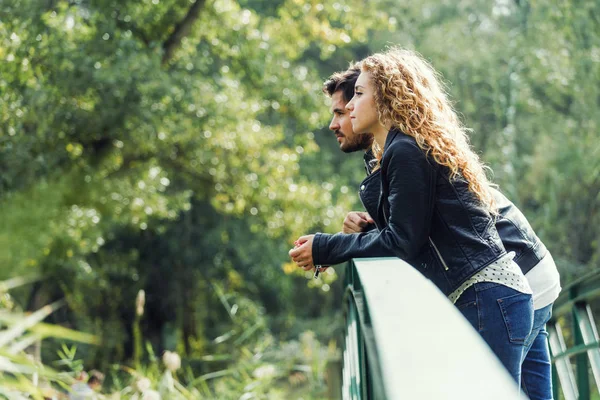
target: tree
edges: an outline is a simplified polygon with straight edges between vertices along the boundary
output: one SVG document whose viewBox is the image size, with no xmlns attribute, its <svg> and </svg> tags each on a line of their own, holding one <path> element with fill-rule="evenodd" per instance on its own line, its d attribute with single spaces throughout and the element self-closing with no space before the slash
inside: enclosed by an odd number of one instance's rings
<svg viewBox="0 0 600 400">
<path fill-rule="evenodd" d="M 66 296 L 70 313 L 62 316 L 83 330 L 104 331 L 106 348 L 94 356 L 99 362 L 125 358 L 130 354 L 130 325 L 135 295 L 140 288 L 146 288 L 149 308 L 145 333 L 160 348 L 171 344 L 165 337 L 180 332 L 187 352 L 201 351 L 201 343 L 216 332 L 207 328 L 223 315 L 209 311 L 219 301 L 215 287 L 244 292 L 284 315 L 294 315 L 291 306 L 297 293 L 307 293 L 305 280 L 291 283 L 281 270 L 293 238 L 314 229 L 332 229 L 356 200 L 339 191 L 350 182 L 331 166 L 315 166 L 318 148 L 312 131 L 324 123 L 327 113 L 318 68 L 337 47 L 350 41 L 345 29 L 357 20 L 357 14 L 339 12 L 362 3 L 355 1 L 325 6 L 288 0 L 273 8 L 249 1 L 246 9 L 232 0 L 119 2 L 110 0 L 46 1 L 40 9 L 38 2 L 13 0 L 0 7 L 0 56 L 7 60 L 0 68 L 2 94 L 0 110 L 2 218 L 10 223 L 0 231 L 0 241 L 13 250 L 0 261 L 15 268 L 4 274 L 25 273 L 30 269 L 44 271 L 51 279 L 34 295 L 52 297 Z M 357 36 L 379 21 L 380 13 L 368 11 Z M 304 296 L 314 299 L 304 312 L 319 309 L 319 296 Z"/>
</svg>

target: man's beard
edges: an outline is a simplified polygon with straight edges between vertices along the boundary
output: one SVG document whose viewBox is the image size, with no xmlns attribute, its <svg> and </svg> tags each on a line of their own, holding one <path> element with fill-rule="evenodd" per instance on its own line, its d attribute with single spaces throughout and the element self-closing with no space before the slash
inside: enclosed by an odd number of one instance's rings
<svg viewBox="0 0 600 400">
<path fill-rule="evenodd" d="M 355 134 L 352 138 L 348 138 L 348 137 L 344 135 L 346 139 L 346 144 L 340 149 L 345 153 L 350 153 L 355 152 L 360 150 L 365 151 L 370 148 L 373 141 L 373 136 L 370 134 Z"/>
</svg>

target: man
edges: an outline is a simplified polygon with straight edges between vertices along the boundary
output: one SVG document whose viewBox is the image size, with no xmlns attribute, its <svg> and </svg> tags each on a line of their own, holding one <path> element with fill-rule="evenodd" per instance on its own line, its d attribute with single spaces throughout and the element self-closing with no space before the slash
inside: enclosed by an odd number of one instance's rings
<svg viewBox="0 0 600 400">
<path fill-rule="evenodd" d="M 354 134 L 348 113 L 345 107 L 354 94 L 354 83 L 361 70 L 357 69 L 352 69 L 347 72 L 334 74 L 330 79 L 332 86 L 339 82 L 344 82 L 345 76 L 351 71 L 354 80 L 345 86 L 344 84 L 330 95 L 332 102 L 331 110 L 333 114 L 333 117 L 329 127 L 334 133 L 340 146 L 340 150 L 346 153 L 351 153 L 359 150 L 368 151 L 373 141 L 373 136 L 369 134 Z M 330 90 L 326 87 L 324 91 Z"/>
<path fill-rule="evenodd" d="M 558 271 L 550 253 L 536 235 L 525 217 L 517 207 L 498 191 L 494 189 L 493 193 L 498 209 L 498 216 L 496 227 L 507 252 L 515 252 L 514 261 L 519 265 L 528 280 L 533 291 L 534 303 L 534 320 L 532 332 L 527 339 L 522 366 L 522 387 L 531 400 L 552 399 L 551 365 L 545 325 L 551 316 L 552 305 L 561 290 Z M 335 134 L 341 150 L 347 153 L 360 150 L 365 151 L 365 167 L 368 175 L 371 171 L 371 162 L 373 156 L 370 150 L 373 138 L 369 134 L 354 134 L 348 111 L 344 108 L 354 95 L 354 85 L 360 73 L 360 69 L 355 66 L 342 73 L 336 73 L 325 82 L 323 91 L 333 99 L 331 109 L 333 116 L 329 127 Z M 350 212 L 346 217 L 343 224 L 343 233 L 356 233 L 376 228 L 367 212 Z"/>
</svg>

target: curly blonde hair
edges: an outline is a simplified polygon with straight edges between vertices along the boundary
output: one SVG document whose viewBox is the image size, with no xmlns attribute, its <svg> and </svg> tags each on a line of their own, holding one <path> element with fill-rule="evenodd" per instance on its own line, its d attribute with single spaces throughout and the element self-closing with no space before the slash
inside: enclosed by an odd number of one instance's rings
<svg viewBox="0 0 600 400">
<path fill-rule="evenodd" d="M 490 183 L 485 172 L 486 168 L 470 146 L 466 129 L 460 121 L 449 100 L 435 69 L 417 53 L 403 49 L 394 48 L 382 53 L 378 53 L 368 57 L 360 62 L 361 70 L 370 73 L 372 82 L 375 88 L 374 95 L 378 116 L 381 123 L 400 129 L 405 134 L 414 137 L 418 145 L 422 149 L 438 163 L 449 168 L 451 181 L 462 177 L 468 182 L 468 187 L 490 211 L 494 212 L 495 206 L 490 189 Z M 374 148 L 374 152 L 380 161 L 382 150 Z"/>
</svg>

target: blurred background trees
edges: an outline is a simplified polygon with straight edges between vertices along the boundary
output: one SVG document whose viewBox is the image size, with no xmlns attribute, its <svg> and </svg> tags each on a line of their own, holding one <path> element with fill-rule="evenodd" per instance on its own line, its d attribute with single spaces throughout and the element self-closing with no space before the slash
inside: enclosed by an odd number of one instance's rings
<svg viewBox="0 0 600 400">
<path fill-rule="evenodd" d="M 394 44 L 418 50 L 442 73 L 459 112 L 472 131 L 472 143 L 494 172 L 494 181 L 519 205 L 559 262 L 564 284 L 600 262 L 600 144 L 598 106 L 600 99 L 600 5 L 596 2 L 433 0 L 418 2 L 340 0 L 336 1 L 182 0 L 115 1 L 111 0 L 7 0 L 0 8 L 0 279 L 41 274 L 46 278 L 13 296 L 28 311 L 64 297 L 67 305 L 50 317 L 51 321 L 102 337 L 102 346 L 82 346 L 77 350 L 87 365 L 106 369 L 111 363 L 131 363 L 134 353 L 135 298 L 140 289 L 146 292 L 145 312 L 139 320 L 139 331 L 154 353 L 177 350 L 196 374 L 209 374 L 239 360 L 223 359 L 216 364 L 205 357 L 216 352 L 233 353 L 245 343 L 282 350 L 308 330 L 316 332 L 315 346 L 336 338 L 340 316 L 340 280 L 332 268 L 318 283 L 289 265 L 287 253 L 297 235 L 318 230 L 337 231 L 347 210 L 361 209 L 355 192 L 363 174 L 360 154 L 343 155 L 328 130 L 328 101 L 320 90 L 324 78 L 371 53 Z M 43 356 L 52 360 L 57 351 L 50 341 Z M 324 382 L 318 380 L 307 393 L 322 393 Z M 306 381 L 291 372 L 300 386 Z"/>
</svg>

